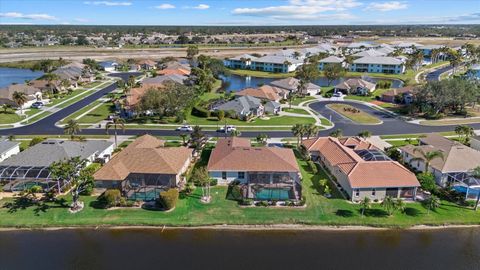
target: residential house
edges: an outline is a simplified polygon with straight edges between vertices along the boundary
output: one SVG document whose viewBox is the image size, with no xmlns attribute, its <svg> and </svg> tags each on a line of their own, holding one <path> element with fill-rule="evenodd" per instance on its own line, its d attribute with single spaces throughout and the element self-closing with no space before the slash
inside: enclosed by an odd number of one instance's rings
<svg viewBox="0 0 480 270">
<path fill-rule="evenodd" d="M 264 107 L 264 109 L 265 113 L 270 114 L 279 114 L 281 110 L 281 103 L 274 101 L 268 101 L 263 105 Z"/>
<path fill-rule="evenodd" d="M 32 80 L 27 84 L 38 89 L 43 93 L 50 92 L 55 93 L 62 92 L 66 90 L 65 88 L 59 80 L 51 80 L 53 81 L 45 80 Z"/>
<path fill-rule="evenodd" d="M 173 82 L 180 84 L 185 84 L 185 81 L 188 80 L 188 77 L 183 75 L 175 74 L 170 74 L 166 75 L 163 75 L 154 77 L 146 78 L 140 82 L 143 85 L 158 85 L 163 84 L 168 81 Z"/>
<path fill-rule="evenodd" d="M 175 61 L 171 61 L 160 65 L 161 69 L 157 71 L 157 74 L 162 75 L 170 75 L 189 76 L 191 73 L 191 69 L 189 65 L 188 64 Z"/>
<path fill-rule="evenodd" d="M 268 55 L 251 60 L 250 70 L 269 72 L 280 73 L 286 73 L 295 71 L 299 67 L 303 64 L 303 59 L 277 54 L 271 54 L 273 55 Z"/>
<path fill-rule="evenodd" d="M 391 57 L 379 57 L 367 56 L 354 60 L 352 64 L 350 65 L 349 70 L 353 72 L 363 72 L 376 73 L 397 74 L 401 74 L 405 72 L 405 66 L 404 62 L 398 59 Z"/>
<path fill-rule="evenodd" d="M 214 107 L 213 110 L 218 111 L 224 111 L 229 113 L 233 112 L 238 118 L 243 119 L 247 119 L 250 117 L 256 117 L 263 116 L 264 112 L 264 107 L 261 100 L 257 98 L 250 96 L 243 96 L 235 98 L 235 99 Z"/>
<path fill-rule="evenodd" d="M 54 71 L 52 73 L 57 75 L 61 80 L 66 80 L 70 81 L 70 82 L 73 87 L 77 87 L 79 83 L 88 82 L 92 82 L 94 79 L 94 75 L 90 71 L 87 65 L 81 63 L 75 62 L 71 63 L 58 68 Z"/>
<path fill-rule="evenodd" d="M 142 60 L 137 63 L 139 71 L 140 70 L 152 70 L 157 69 L 157 63 L 155 61 L 147 59 L 148 60 Z"/>
<path fill-rule="evenodd" d="M 423 45 L 418 43 L 412 42 L 400 42 L 398 43 L 393 45 L 394 47 L 394 48 L 402 50 L 402 52 L 407 53 L 407 54 L 412 53 L 417 49 L 423 46 Z"/>
<path fill-rule="evenodd" d="M 0 88 L 0 105 L 7 104 L 17 107 L 17 105 L 13 99 L 13 94 L 16 92 L 20 92 L 25 93 L 27 97 L 27 102 L 21 107 L 25 108 L 29 107 L 35 102 L 42 99 L 42 91 L 35 87 L 25 84 L 12 84 L 4 88 Z"/>
<path fill-rule="evenodd" d="M 382 92 L 381 99 L 382 101 L 392 103 L 396 103 L 409 104 L 413 102 L 414 96 L 414 87 L 412 86 L 405 86 L 407 87 L 398 88 L 394 88 L 383 93 Z"/>
<path fill-rule="evenodd" d="M 95 187 L 103 189 L 119 189 L 128 199 L 149 201 L 158 198 L 160 192 L 172 188 L 178 187 L 181 183 L 185 183 L 185 179 L 184 174 L 188 169 L 192 159 L 192 150 L 185 147 L 165 147 L 164 142 L 150 135 L 143 135 L 128 145 L 125 149 L 113 156 L 114 157 L 94 174 L 95 183 Z"/>
<path fill-rule="evenodd" d="M 99 65 L 101 70 L 103 70 L 107 72 L 112 72 L 116 70 L 119 65 L 117 62 L 113 61 L 101 61 L 103 62 L 98 62 Z"/>
<path fill-rule="evenodd" d="M 362 50 L 373 49 L 378 48 L 379 46 L 375 44 L 364 42 L 353 42 L 349 44 L 345 46 L 344 46 L 348 51 L 352 53 L 353 52 L 364 51 Z"/>
<path fill-rule="evenodd" d="M 382 200 L 387 196 L 404 199 L 415 199 L 417 189 L 420 185 L 414 174 L 397 162 L 392 160 L 370 143 L 357 137 L 347 138 L 321 137 L 303 140 L 302 145 L 310 155 L 313 160 L 318 162 L 327 169 L 331 175 L 333 175 L 338 183 L 352 201 L 360 201 L 367 197 L 373 200 Z"/>
<path fill-rule="evenodd" d="M 423 172 L 427 171 L 432 172 L 435 177 L 437 184 L 441 186 L 445 186 L 449 183 L 452 183 L 467 176 L 469 172 L 480 165 L 480 151 L 474 149 L 457 142 L 435 134 L 430 134 L 423 138 L 419 139 L 420 145 L 418 146 L 408 145 L 400 148 L 404 162 L 408 164 L 417 170 Z M 436 158 L 430 161 L 429 168 L 425 168 L 426 164 L 421 155 L 420 150 L 424 152 L 441 151 L 443 155 L 443 158 Z"/>
<path fill-rule="evenodd" d="M 240 91 L 236 92 L 235 91 L 235 96 L 239 97 L 242 96 L 250 96 L 258 98 L 264 101 L 273 101 L 278 102 L 283 98 L 277 93 L 282 93 L 283 91 L 282 90 L 272 86 L 268 85 L 264 85 L 257 88 L 246 88 Z"/>
<path fill-rule="evenodd" d="M 292 77 L 288 77 L 290 78 L 281 79 L 273 81 L 269 84 L 279 88 L 283 89 L 291 93 L 295 93 L 299 90 L 298 89 L 300 82 L 301 81 L 297 79 Z M 308 83 L 306 86 L 306 91 L 301 94 L 308 95 L 317 95 L 321 90 L 320 86 L 316 85 L 312 83 Z"/>
<path fill-rule="evenodd" d="M 0 162 L 1 162 L 10 157 L 19 153 L 20 151 L 20 143 L 18 142 L 6 140 L 2 140 L 4 141 L 0 141 Z"/>
<path fill-rule="evenodd" d="M 351 78 L 349 79 L 344 81 L 336 85 L 334 89 L 335 92 L 341 92 L 344 94 L 369 95 L 368 94 L 373 92 L 376 88 L 376 84 L 367 81 L 362 79 L 356 78 Z"/>
<path fill-rule="evenodd" d="M 324 70 L 325 66 L 328 65 L 340 65 L 343 67 L 345 67 L 344 58 L 339 57 L 335 56 L 330 56 L 320 60 L 318 66 L 319 70 Z"/>
<path fill-rule="evenodd" d="M 52 188 L 61 189 L 66 184 L 68 184 L 66 180 L 60 182 L 52 178 L 48 169 L 54 162 L 65 161 L 75 157 L 86 159 L 88 163 L 95 162 L 104 162 L 108 161 L 114 149 L 114 144 L 108 141 L 102 140 L 72 141 L 68 140 L 46 140 L 42 142 L 30 147 L 23 151 L 6 159 L 0 163 L 0 181 L 6 181 L 7 183 L 3 189 L 7 191 L 21 191 L 33 185 L 40 185 L 45 191 Z"/>
<path fill-rule="evenodd" d="M 224 64 L 227 67 L 233 69 L 250 69 L 252 62 L 252 60 L 256 60 L 258 58 L 256 57 L 248 54 L 245 54 L 231 58 L 229 58 L 225 59 Z"/>
<path fill-rule="evenodd" d="M 215 148 L 212 152 L 209 159 L 207 167 L 210 177 L 216 179 L 219 184 L 223 185 L 231 183 L 235 181 L 241 185 L 243 197 L 259 201 L 264 200 L 299 200 L 301 196 L 300 171 L 294 154 L 292 149 L 275 147 L 252 147 L 249 139 L 236 137 L 232 137 L 218 140 Z"/>
<path fill-rule="evenodd" d="M 431 61 L 432 54 L 433 50 L 438 50 L 446 47 L 444 46 L 446 45 L 422 45 L 424 46 L 419 46 L 417 49 L 421 50 L 425 59 L 427 63 L 430 63 Z M 438 58 L 438 60 L 442 61 L 446 59 L 447 57 L 447 55 L 443 53 L 442 53 L 437 56 Z"/>
</svg>

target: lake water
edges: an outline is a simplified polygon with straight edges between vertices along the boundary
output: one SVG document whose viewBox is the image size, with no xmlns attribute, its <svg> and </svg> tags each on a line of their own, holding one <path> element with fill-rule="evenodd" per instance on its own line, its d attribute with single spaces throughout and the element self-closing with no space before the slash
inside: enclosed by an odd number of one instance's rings
<svg viewBox="0 0 480 270">
<path fill-rule="evenodd" d="M 460 270 L 480 269 L 480 228 L 463 228 L 461 229 L 403 231 L 399 230 L 377 231 L 229 231 L 168 229 L 163 232 L 159 229 L 100 230 L 78 229 L 51 231 L 10 231 L 0 232 L 0 269 L 171 269 L 263 269 L 387 269 L 391 270 L 410 269 L 433 269 L 437 270 L 450 269 Z"/>
<path fill-rule="evenodd" d="M 10 68 L 0 67 L 0 88 L 5 87 L 13 83 L 19 83 L 17 84 L 24 83 L 26 79 L 27 80 L 31 80 L 36 79 L 40 77 L 44 74 L 42 71 L 31 71 L 30 69 Z"/>
<path fill-rule="evenodd" d="M 243 76 L 232 74 L 231 75 L 222 77 L 223 82 L 222 89 L 226 91 L 238 91 L 248 87 L 256 87 L 260 85 L 267 84 L 275 80 L 278 80 L 278 78 L 263 78 L 259 77 Z M 328 86 L 328 83 L 325 77 L 321 77 L 316 80 L 313 83 L 323 87 L 324 86 Z M 392 88 L 398 88 L 403 86 L 403 82 L 400 80 L 392 80 Z M 337 84 L 349 78 L 341 78 L 343 79 L 336 80 L 331 84 L 332 86 Z M 374 78 L 368 78 L 369 81 L 375 82 L 380 80 L 384 80 L 386 79 Z"/>
</svg>

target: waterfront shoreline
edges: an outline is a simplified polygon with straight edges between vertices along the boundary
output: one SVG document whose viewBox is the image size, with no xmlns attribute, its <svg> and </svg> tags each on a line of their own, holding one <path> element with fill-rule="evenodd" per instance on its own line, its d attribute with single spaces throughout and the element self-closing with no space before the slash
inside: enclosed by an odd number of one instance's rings
<svg viewBox="0 0 480 270">
<path fill-rule="evenodd" d="M 201 230 L 224 231 L 378 231 L 401 230 L 409 231 L 424 230 L 442 230 L 451 229 L 474 228 L 480 228 L 480 224 L 472 225 L 464 224 L 466 225 L 416 225 L 408 227 L 397 227 L 356 226 L 349 225 L 345 226 L 340 225 L 336 226 L 320 225 L 283 224 L 276 224 L 274 225 L 216 225 L 194 226 L 151 226 L 143 225 L 121 226 L 89 226 L 39 227 L 6 227 L 0 228 L 0 232 L 17 231 L 33 231 L 37 230 L 41 231 L 80 230 L 136 230 L 140 229 L 145 230 Z"/>
</svg>

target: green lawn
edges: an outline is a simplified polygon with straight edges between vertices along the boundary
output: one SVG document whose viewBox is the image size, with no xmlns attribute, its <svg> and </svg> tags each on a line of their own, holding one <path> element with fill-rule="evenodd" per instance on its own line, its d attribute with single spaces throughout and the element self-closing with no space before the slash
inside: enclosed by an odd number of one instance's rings
<svg viewBox="0 0 480 270">
<path fill-rule="evenodd" d="M 400 147 L 411 144 L 414 145 L 418 145 L 419 143 L 420 142 L 416 139 L 412 139 L 408 140 L 384 140 L 389 143 L 393 146 Z"/>
<path fill-rule="evenodd" d="M 295 108 L 283 108 L 282 111 L 290 113 L 293 113 L 305 115 L 310 115 L 309 112 L 303 109 Z"/>
<path fill-rule="evenodd" d="M 294 99 L 291 103 L 293 105 L 298 105 L 303 102 L 313 100 L 317 99 L 316 98 L 311 96 L 306 96 L 304 97 L 299 97 Z"/>
<path fill-rule="evenodd" d="M 115 112 L 115 106 L 110 102 L 106 102 L 101 105 L 92 111 L 85 115 L 79 119 L 78 118 L 78 123 L 97 123 L 103 120 L 106 120 L 107 116 Z"/>
<path fill-rule="evenodd" d="M 29 119 L 22 122 L 23 124 L 28 123 L 29 123 L 29 124 L 37 121 L 42 119 L 47 116 L 51 114 L 52 113 L 48 111 L 44 111 L 35 116 Z"/>
<path fill-rule="evenodd" d="M 340 114 L 348 118 L 357 123 L 364 124 L 376 124 L 381 123 L 379 119 L 367 113 L 352 106 L 345 104 L 329 104 L 327 106 L 335 111 Z M 355 109 L 359 111 L 360 112 L 354 113 L 350 111 L 346 111 L 345 109 Z"/>
<path fill-rule="evenodd" d="M 259 126 L 278 125 L 282 125 L 291 126 L 295 124 L 306 124 L 315 123 L 315 119 L 311 117 L 304 117 L 282 116 L 269 116 L 269 119 L 267 120 L 257 118 L 249 122 L 243 121 L 236 119 L 227 119 L 227 124 L 231 125 L 246 126 Z M 215 125 L 219 124 L 221 126 L 225 124 L 225 120 L 220 121 L 216 118 L 202 118 L 191 115 L 187 117 L 187 123 L 191 125 Z"/>
<path fill-rule="evenodd" d="M 236 202 L 226 199 L 227 187 L 212 187 L 212 202 L 208 204 L 202 204 L 199 199 L 201 191 L 198 187 L 192 195 L 180 199 L 175 209 L 170 212 L 150 211 L 139 209 L 126 209 L 106 210 L 93 208 L 94 197 L 80 197 L 86 206 L 84 210 L 76 214 L 71 214 L 66 210 L 70 201 L 69 196 L 65 197 L 66 202 L 62 204 L 47 203 L 38 205 L 32 205 L 16 203 L 11 199 L 4 199 L 0 201 L 0 227 L 93 226 L 124 225 L 191 226 L 229 224 L 292 224 L 325 225 L 356 225 L 382 227 L 406 227 L 414 225 L 480 224 L 480 211 L 474 211 L 443 201 L 436 211 L 428 213 L 426 209 L 418 203 L 407 203 L 405 214 L 397 212 L 390 218 L 379 204 L 373 204 L 372 209 L 366 210 L 366 216 L 362 217 L 360 213 L 360 206 L 339 198 L 328 199 L 324 197 L 320 185 L 320 180 L 328 178 L 322 170 L 316 175 L 309 174 L 305 161 L 299 161 L 303 178 L 302 185 L 307 204 L 307 208 L 294 208 L 282 209 L 255 207 L 243 208 L 238 206 Z M 334 189 L 333 195 L 337 194 Z"/>
<path fill-rule="evenodd" d="M 324 118 L 320 118 L 321 124 L 327 126 L 331 126 L 332 124 L 328 119 Z"/>
<path fill-rule="evenodd" d="M 421 126 L 422 125 L 431 126 L 435 126 L 454 125 L 460 125 L 471 124 L 480 123 L 480 118 L 466 118 L 464 119 L 450 119 L 434 120 L 430 120 L 420 121 Z"/>
<path fill-rule="evenodd" d="M 59 122 L 64 123 L 65 123 L 72 119 L 74 119 L 83 114 L 94 107 L 103 102 L 100 101 L 98 100 L 94 102 L 71 114 Z"/>
<path fill-rule="evenodd" d="M 18 114 L 17 115 L 13 109 L 8 109 L 10 110 L 4 111 L 2 108 L 0 111 L 0 124 L 6 124 L 15 123 L 22 120 L 22 119 Z"/>
<path fill-rule="evenodd" d="M 371 93 L 372 94 L 368 96 L 358 95 L 349 95 L 345 96 L 345 99 L 356 100 L 367 102 L 375 101 L 376 100 L 375 98 L 376 96 L 380 96 L 385 92 L 389 90 L 390 89 L 376 89 L 375 91 Z"/>
</svg>

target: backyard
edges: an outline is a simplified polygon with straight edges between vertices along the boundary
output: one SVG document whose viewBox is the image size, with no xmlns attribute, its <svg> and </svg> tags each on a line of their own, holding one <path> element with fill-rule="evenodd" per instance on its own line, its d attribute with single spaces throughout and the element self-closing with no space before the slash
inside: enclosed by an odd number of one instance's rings
<svg viewBox="0 0 480 270">
<path fill-rule="evenodd" d="M 328 104 L 327 107 L 357 123 L 362 124 L 378 124 L 382 122 L 377 118 L 367 113 L 352 106 L 345 104 Z"/>
<path fill-rule="evenodd" d="M 145 210 L 124 208 L 111 210 L 98 209 L 94 207 L 95 197 L 80 197 L 86 206 L 84 210 L 76 214 L 70 214 L 67 209 L 71 201 L 69 197 L 64 197 L 65 201 L 61 203 L 52 203 L 30 204 L 10 198 L 6 198 L 0 201 L 0 227 L 6 227 L 97 226 L 143 225 L 200 226 L 204 225 L 239 224 L 294 224 L 317 225 L 358 225 L 380 227 L 405 227 L 422 224 L 431 225 L 478 224 L 480 220 L 480 211 L 476 212 L 468 208 L 463 208 L 448 202 L 442 201 L 440 206 L 437 210 L 428 212 L 420 203 L 408 203 L 404 213 L 396 212 L 393 216 L 389 216 L 379 204 L 373 204 L 372 208 L 367 210 L 363 218 L 360 213 L 360 206 L 349 202 L 341 198 L 325 198 L 320 188 L 320 180 L 328 178 L 322 170 L 316 176 L 309 173 L 307 164 L 303 161 L 299 161 L 303 179 L 303 193 L 306 198 L 307 206 L 303 208 L 293 208 L 249 207 L 245 208 L 241 207 L 234 201 L 225 199 L 227 194 L 227 188 L 219 186 L 211 188 L 213 198 L 211 204 L 204 204 L 200 202 L 201 191 L 198 187 L 193 194 L 180 199 L 174 211 L 170 212 L 149 211 Z"/>
</svg>

